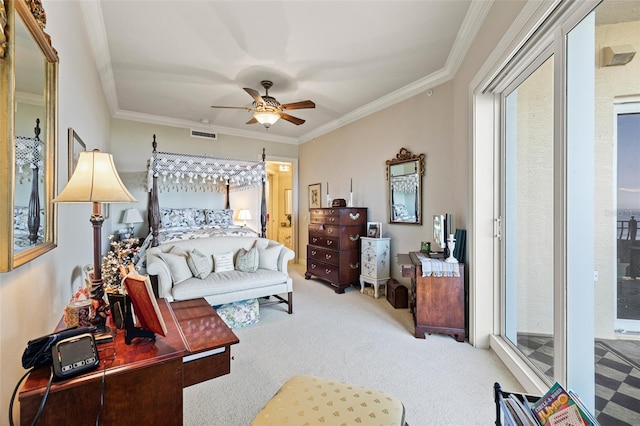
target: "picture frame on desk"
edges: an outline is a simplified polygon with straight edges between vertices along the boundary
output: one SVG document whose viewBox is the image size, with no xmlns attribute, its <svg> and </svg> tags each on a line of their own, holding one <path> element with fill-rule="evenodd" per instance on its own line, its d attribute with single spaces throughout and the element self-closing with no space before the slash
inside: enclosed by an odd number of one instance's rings
<svg viewBox="0 0 640 426">
<path fill-rule="evenodd" d="M 382 224 L 379 222 L 367 222 L 367 237 L 372 238 L 381 238 L 382 233 L 381 230 Z"/>
</svg>

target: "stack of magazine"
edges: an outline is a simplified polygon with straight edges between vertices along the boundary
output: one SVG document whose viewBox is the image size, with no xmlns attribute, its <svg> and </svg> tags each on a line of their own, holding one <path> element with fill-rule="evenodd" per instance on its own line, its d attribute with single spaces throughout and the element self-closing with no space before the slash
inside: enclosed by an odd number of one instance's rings
<svg viewBox="0 0 640 426">
<path fill-rule="evenodd" d="M 533 402 L 522 394 L 512 393 L 503 393 L 500 403 L 504 416 L 506 425 L 529 426 L 600 426 L 595 418 L 586 408 L 578 396 L 572 390 L 566 391 L 557 381 L 541 398 Z"/>
</svg>

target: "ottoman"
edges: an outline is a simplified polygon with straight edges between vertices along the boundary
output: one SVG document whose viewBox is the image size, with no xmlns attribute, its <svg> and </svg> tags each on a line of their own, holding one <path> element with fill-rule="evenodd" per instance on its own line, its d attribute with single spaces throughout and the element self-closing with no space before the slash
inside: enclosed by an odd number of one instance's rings
<svg viewBox="0 0 640 426">
<path fill-rule="evenodd" d="M 305 425 L 314 426 L 319 424 L 337 426 L 367 425 L 386 426 L 405 426 L 404 415 L 404 406 L 399 400 L 381 392 L 341 382 L 308 375 L 301 375 L 293 377 L 283 384 L 270 401 L 265 405 L 252 422 L 252 426 L 277 426 L 290 425 L 301 426 Z"/>
</svg>

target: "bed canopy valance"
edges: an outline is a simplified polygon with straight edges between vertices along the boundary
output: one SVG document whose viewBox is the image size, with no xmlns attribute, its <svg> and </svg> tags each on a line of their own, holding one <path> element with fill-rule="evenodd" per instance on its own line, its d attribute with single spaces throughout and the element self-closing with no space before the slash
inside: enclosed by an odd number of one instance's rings
<svg viewBox="0 0 640 426">
<path fill-rule="evenodd" d="M 261 187 L 261 236 L 266 238 L 266 176 L 265 149 L 262 150 L 262 161 L 243 160 L 213 157 L 205 155 L 182 154 L 157 151 L 156 135 L 153 135 L 153 150 L 149 165 L 149 208 L 148 213 L 150 230 L 153 237 L 153 247 L 158 244 L 157 236 L 161 221 L 158 195 L 161 189 L 165 191 L 193 191 L 222 192 L 226 194 L 225 209 L 230 209 L 229 192 Z"/>
<path fill-rule="evenodd" d="M 263 184 L 266 177 L 265 165 L 264 161 L 253 161 L 222 158 L 216 158 L 208 156 L 162 152 L 157 151 L 154 147 L 153 155 L 150 160 L 149 175 L 149 190 L 151 190 L 153 176 L 159 178 L 158 189 L 162 191 L 176 190 L 181 191 L 214 191 L 223 192 L 249 189 Z"/>
</svg>

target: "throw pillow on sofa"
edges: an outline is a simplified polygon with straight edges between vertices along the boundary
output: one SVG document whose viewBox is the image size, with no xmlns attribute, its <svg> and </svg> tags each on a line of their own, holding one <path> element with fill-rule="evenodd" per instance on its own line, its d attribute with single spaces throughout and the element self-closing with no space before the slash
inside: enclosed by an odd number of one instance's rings
<svg viewBox="0 0 640 426">
<path fill-rule="evenodd" d="M 254 247 L 248 251 L 243 248 L 239 250 L 236 260 L 236 270 L 243 272 L 254 272 L 259 268 L 259 263 L 258 250 Z"/>
<path fill-rule="evenodd" d="M 217 254 L 213 254 L 214 260 L 214 271 L 217 272 L 234 271 L 233 256 L 233 252 L 227 252 L 229 253 Z"/>
<path fill-rule="evenodd" d="M 198 278 L 203 279 L 207 277 L 213 270 L 213 261 L 211 257 L 204 254 L 196 249 L 194 249 L 187 253 L 187 263 L 193 275 Z"/>
<path fill-rule="evenodd" d="M 177 284 L 193 276 L 192 272 L 188 265 L 186 256 L 169 253 L 158 253 L 159 257 L 163 259 L 167 265 L 169 269 L 172 278 L 173 284 Z"/>
<path fill-rule="evenodd" d="M 264 269 L 277 271 L 278 267 L 277 263 L 279 255 L 283 246 L 282 244 L 275 244 L 262 249 L 258 249 L 259 264 L 259 268 Z"/>
</svg>

